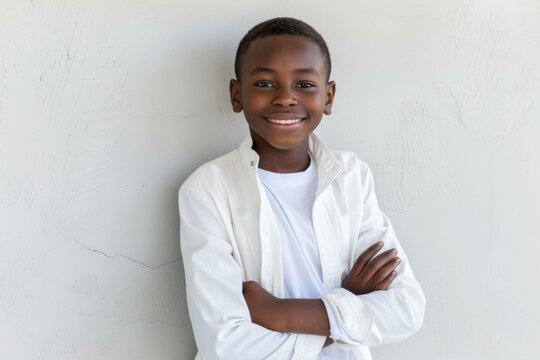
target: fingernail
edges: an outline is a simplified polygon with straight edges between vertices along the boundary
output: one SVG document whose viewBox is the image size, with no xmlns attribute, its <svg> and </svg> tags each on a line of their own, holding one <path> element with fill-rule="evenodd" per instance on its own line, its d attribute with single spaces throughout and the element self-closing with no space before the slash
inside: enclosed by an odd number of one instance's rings
<svg viewBox="0 0 540 360">
<path fill-rule="evenodd" d="M 391 252 L 393 254 L 397 254 L 397 249 L 392 249 Z"/>
<path fill-rule="evenodd" d="M 396 265 L 397 263 L 398 265 L 401 261 L 401 259 L 399 258 L 395 258 Z"/>
<path fill-rule="evenodd" d="M 397 272 L 396 271 L 392 271 L 392 275 L 393 277 L 397 276 Z"/>
<path fill-rule="evenodd" d="M 380 247 L 383 246 L 383 242 L 378 242 L 377 245 L 378 246 Z"/>
</svg>

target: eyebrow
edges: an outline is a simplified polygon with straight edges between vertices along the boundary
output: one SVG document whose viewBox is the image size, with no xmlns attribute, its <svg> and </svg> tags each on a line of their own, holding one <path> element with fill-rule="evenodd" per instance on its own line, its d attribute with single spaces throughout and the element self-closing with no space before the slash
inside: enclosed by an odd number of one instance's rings
<svg viewBox="0 0 540 360">
<path fill-rule="evenodd" d="M 259 67 L 255 67 L 251 72 L 250 75 L 253 75 L 259 73 L 268 73 L 275 74 L 277 71 L 273 69 L 257 66 Z M 308 74 L 319 75 L 319 73 L 315 68 L 311 67 L 307 68 L 303 68 L 297 69 L 294 70 L 295 73 Z"/>
</svg>

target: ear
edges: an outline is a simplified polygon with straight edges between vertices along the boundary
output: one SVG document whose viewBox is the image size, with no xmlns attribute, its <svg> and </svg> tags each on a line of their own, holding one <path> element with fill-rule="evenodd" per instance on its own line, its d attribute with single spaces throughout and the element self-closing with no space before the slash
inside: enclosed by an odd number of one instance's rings
<svg viewBox="0 0 540 360">
<path fill-rule="evenodd" d="M 234 112 L 238 113 L 242 111 L 243 107 L 241 103 L 240 87 L 240 83 L 238 80 L 232 79 L 231 78 L 229 88 L 231 105 Z"/>
<path fill-rule="evenodd" d="M 325 99 L 324 114 L 326 115 L 330 115 L 333 103 L 336 90 L 336 86 L 335 81 L 331 81 L 326 85 L 325 94 Z"/>
</svg>

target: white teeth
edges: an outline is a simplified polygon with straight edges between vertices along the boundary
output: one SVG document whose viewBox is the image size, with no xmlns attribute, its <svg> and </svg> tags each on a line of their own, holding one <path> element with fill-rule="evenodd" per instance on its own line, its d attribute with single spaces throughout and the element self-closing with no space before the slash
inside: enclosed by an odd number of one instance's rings
<svg viewBox="0 0 540 360">
<path fill-rule="evenodd" d="M 296 119 L 286 120 L 268 119 L 270 122 L 278 124 L 294 124 L 299 122 L 303 119 Z"/>
</svg>

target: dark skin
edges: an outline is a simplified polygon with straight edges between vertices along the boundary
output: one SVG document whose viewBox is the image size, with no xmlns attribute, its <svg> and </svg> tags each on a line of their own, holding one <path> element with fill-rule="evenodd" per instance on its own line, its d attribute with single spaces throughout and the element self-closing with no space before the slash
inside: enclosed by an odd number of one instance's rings
<svg viewBox="0 0 540 360">
<path fill-rule="evenodd" d="M 287 35 L 277 35 L 258 39 L 252 42 L 242 63 L 240 81 L 232 79 L 230 83 L 231 104 L 235 112 L 244 112 L 253 140 L 253 148 L 259 155 L 259 167 L 272 172 L 287 173 L 304 171 L 309 166 L 309 136 L 321 122 L 323 116 L 331 113 L 335 92 L 335 83 L 327 80 L 327 71 L 324 59 L 317 45 L 303 37 Z M 324 346 L 331 344 L 329 321 L 324 303 L 319 299 L 280 299 L 269 293 L 256 282 L 250 281 L 243 284 L 243 293 L 253 322 L 274 331 L 328 336 Z M 377 255 L 383 243 L 376 243 L 361 254 L 341 286 L 357 295 L 388 289 L 396 274 L 395 269 L 399 262 L 395 248 Z"/>
<path fill-rule="evenodd" d="M 284 35 L 256 39 L 250 46 L 241 66 L 241 81 L 231 79 L 230 86 L 231 103 L 235 112 L 243 111 L 254 142 L 253 148 L 260 156 L 259 167 L 266 170 L 282 173 L 298 172 L 306 169 L 309 161 L 308 150 L 308 137 L 319 124 L 324 114 L 330 115 L 335 91 L 335 83 L 326 81 L 326 67 L 318 47 L 313 43 L 301 37 Z M 276 124 L 270 120 L 301 120 L 297 123 L 289 126 Z"/>
</svg>

